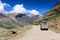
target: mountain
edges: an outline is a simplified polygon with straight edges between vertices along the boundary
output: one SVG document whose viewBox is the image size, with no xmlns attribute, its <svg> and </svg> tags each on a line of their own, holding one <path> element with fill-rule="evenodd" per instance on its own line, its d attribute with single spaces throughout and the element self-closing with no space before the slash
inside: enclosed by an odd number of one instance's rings
<svg viewBox="0 0 60 40">
<path fill-rule="evenodd" d="M 48 20 L 46 21 L 54 19 L 60 16 L 60 1 L 58 1 L 51 9 L 44 14 L 42 19 L 37 20 L 36 22 L 39 21 L 37 22 L 41 21 Z"/>
<path fill-rule="evenodd" d="M 58 2 L 54 5 L 52 9 L 45 14 L 44 18 L 48 19 L 49 27 L 51 29 L 56 32 L 60 32 L 59 29 L 60 31 L 60 1 Z"/>
<path fill-rule="evenodd" d="M 44 21 L 48 22 L 49 26 L 48 25 L 49 29 L 50 29 L 56 32 L 60 32 L 60 1 L 58 1 L 50 10 L 46 12 L 41 20 L 38 20 L 34 22 L 38 24 Z"/>
<path fill-rule="evenodd" d="M 29 25 L 33 23 L 35 20 L 39 19 L 39 15 L 35 15 L 32 17 L 27 16 L 26 14 L 16 13 L 9 13 L 9 15 L 7 14 L 6 16 L 5 13 L 0 13 L 0 27 L 1 27 L 5 28 L 10 29 L 18 27 L 24 27 L 25 25 Z M 12 14 L 13 14 L 13 15 L 12 16 Z"/>
<path fill-rule="evenodd" d="M 56 3 L 49 11 L 44 14 L 44 17 L 47 18 L 49 18 L 51 16 L 52 17 L 54 15 L 58 15 L 60 12 L 60 1 Z M 49 17 L 47 17 L 47 16 L 48 16 Z"/>
<path fill-rule="evenodd" d="M 14 17 L 16 18 L 20 18 L 27 15 L 24 14 L 19 14 Z"/>
<path fill-rule="evenodd" d="M 18 27 L 22 27 L 25 26 L 21 23 L 17 21 L 13 18 L 7 15 L 5 15 L 2 13 L 0 13 L 0 27 L 7 28 L 5 29 L 10 29 Z"/>
<path fill-rule="evenodd" d="M 15 16 L 16 19 L 25 24 L 32 24 L 35 20 L 39 19 L 39 15 L 38 15 L 31 17 L 28 16 L 24 14 L 19 14 Z"/>
<path fill-rule="evenodd" d="M 1 13 L 0 14 L 0 18 L 6 17 L 8 16 L 6 16 Z"/>
</svg>

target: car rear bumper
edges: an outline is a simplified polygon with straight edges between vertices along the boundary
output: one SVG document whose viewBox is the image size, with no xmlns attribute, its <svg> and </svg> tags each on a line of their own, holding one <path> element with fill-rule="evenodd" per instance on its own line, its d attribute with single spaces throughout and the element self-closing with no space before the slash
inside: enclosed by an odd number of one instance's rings
<svg viewBox="0 0 60 40">
<path fill-rule="evenodd" d="M 42 30 L 48 30 L 48 28 L 39 28 Z"/>
</svg>

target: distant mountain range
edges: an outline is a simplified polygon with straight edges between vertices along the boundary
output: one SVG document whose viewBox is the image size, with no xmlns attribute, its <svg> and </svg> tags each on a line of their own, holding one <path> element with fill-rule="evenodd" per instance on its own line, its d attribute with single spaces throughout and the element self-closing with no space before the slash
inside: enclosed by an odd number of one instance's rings
<svg viewBox="0 0 60 40">
<path fill-rule="evenodd" d="M 0 27 L 7 28 L 5 29 L 10 29 L 18 27 L 22 27 L 25 26 L 21 23 L 17 21 L 13 18 L 9 16 L 5 15 L 1 13 L 0 14 Z"/>
<path fill-rule="evenodd" d="M 0 27 L 3 27 L 9 29 L 19 27 L 23 27 L 24 25 L 28 25 L 32 24 L 35 20 L 39 19 L 40 16 L 39 15 L 35 15 L 32 17 L 30 17 L 24 14 L 19 13 L 19 14 L 11 16 L 12 15 L 6 15 L 2 13 L 0 13 Z"/>
<path fill-rule="evenodd" d="M 17 20 L 23 23 L 28 24 L 32 24 L 32 22 L 33 22 L 38 19 L 39 19 L 39 15 L 36 15 L 32 17 L 30 17 L 24 14 L 19 14 L 15 16 L 16 20 Z"/>
</svg>

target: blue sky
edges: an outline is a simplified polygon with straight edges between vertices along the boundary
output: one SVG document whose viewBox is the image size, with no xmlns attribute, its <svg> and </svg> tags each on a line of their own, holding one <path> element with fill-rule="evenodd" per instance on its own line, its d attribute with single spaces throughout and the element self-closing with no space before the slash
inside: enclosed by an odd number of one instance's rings
<svg viewBox="0 0 60 40">
<path fill-rule="evenodd" d="M 28 10 L 37 10 L 40 14 L 41 15 L 42 15 L 52 7 L 54 6 L 52 5 L 55 5 L 58 0 L 0 0 L 3 2 L 1 3 L 6 3 L 10 5 L 10 7 L 8 6 L 4 7 L 5 11 L 9 11 L 8 12 L 14 9 L 12 8 L 16 5 L 21 4 L 19 5 L 23 4 L 23 7 Z"/>
</svg>

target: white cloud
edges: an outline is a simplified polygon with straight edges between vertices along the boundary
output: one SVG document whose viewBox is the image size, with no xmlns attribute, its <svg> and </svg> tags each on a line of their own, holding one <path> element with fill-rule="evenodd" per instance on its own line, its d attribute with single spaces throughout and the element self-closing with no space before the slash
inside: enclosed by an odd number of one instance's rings
<svg viewBox="0 0 60 40">
<path fill-rule="evenodd" d="M 20 13 L 24 13 L 22 14 L 29 12 L 27 13 L 31 13 L 28 15 L 32 15 L 30 14 L 35 15 L 40 15 L 38 11 L 36 10 L 28 10 L 25 8 L 24 8 L 23 4 L 18 4 L 13 7 L 13 8 L 14 9 L 9 12 L 4 10 L 4 6 L 5 7 L 9 6 L 10 8 L 10 5 L 6 3 L 2 3 L 0 0 L 0 12 L 7 13 L 13 13 L 17 14 Z"/>
<path fill-rule="evenodd" d="M 10 5 L 6 3 L 2 3 L 0 0 L 0 12 L 5 12 L 4 7 L 9 6 L 10 6 Z"/>
<path fill-rule="evenodd" d="M 11 12 L 11 13 L 15 12 L 13 13 L 26 13 L 27 11 L 28 10 L 24 8 L 22 3 L 21 5 L 19 4 L 14 6 L 12 11 Z"/>
<path fill-rule="evenodd" d="M 29 15 L 40 15 L 39 12 L 40 11 L 34 10 L 30 10 L 27 12 L 31 14 Z"/>
</svg>

